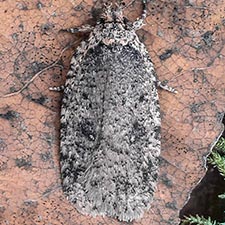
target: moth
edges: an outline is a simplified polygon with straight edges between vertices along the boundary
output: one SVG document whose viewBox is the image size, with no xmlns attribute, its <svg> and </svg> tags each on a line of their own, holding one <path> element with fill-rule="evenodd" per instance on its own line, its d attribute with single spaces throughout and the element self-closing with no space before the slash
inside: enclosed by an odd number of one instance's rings
<svg viewBox="0 0 225 225">
<path fill-rule="evenodd" d="M 141 17 L 132 23 L 122 15 L 122 5 L 105 5 L 103 12 L 95 26 L 88 26 L 66 29 L 70 33 L 85 32 L 90 32 L 88 40 L 82 41 L 73 56 L 64 88 L 61 110 L 61 121 L 60 160 L 63 191 L 79 212 L 95 216 L 99 215 L 113 217 L 121 221 L 131 221 L 142 217 L 144 211 L 150 207 L 156 187 L 158 172 L 158 159 L 160 152 L 160 132 L 161 122 L 157 86 L 171 92 L 177 92 L 172 88 L 164 84 L 157 79 L 153 64 L 145 47 L 140 41 L 136 33 L 143 25 L 146 14 L 146 0 L 142 0 L 143 10 Z"/>
</svg>

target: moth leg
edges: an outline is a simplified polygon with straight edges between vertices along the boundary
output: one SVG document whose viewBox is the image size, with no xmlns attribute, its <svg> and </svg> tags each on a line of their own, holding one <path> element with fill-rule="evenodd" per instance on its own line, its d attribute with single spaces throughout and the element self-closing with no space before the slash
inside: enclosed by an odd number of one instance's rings
<svg viewBox="0 0 225 225">
<path fill-rule="evenodd" d="M 49 87 L 50 92 L 51 91 L 55 91 L 60 92 L 64 90 L 65 88 L 65 86 L 63 85 L 56 87 Z"/>
<path fill-rule="evenodd" d="M 90 32 L 95 28 L 89 25 L 82 25 L 84 26 L 73 28 L 61 29 L 60 31 L 68 32 L 73 34 L 83 32 Z"/>
<path fill-rule="evenodd" d="M 157 83 L 157 87 L 159 87 L 167 91 L 174 93 L 179 93 L 172 87 L 171 87 L 164 83 L 158 80 L 157 79 L 156 85 Z"/>
</svg>

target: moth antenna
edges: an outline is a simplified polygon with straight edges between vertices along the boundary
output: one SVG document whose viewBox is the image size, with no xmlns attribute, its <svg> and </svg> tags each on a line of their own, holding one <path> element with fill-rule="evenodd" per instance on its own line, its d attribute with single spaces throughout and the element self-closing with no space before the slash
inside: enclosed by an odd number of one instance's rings
<svg viewBox="0 0 225 225">
<path fill-rule="evenodd" d="M 139 17 L 133 22 L 132 29 L 137 30 L 141 28 L 144 24 L 144 21 L 147 16 L 147 2 L 146 0 L 142 0 L 142 13 L 140 17 Z"/>
<path fill-rule="evenodd" d="M 104 7 L 108 9 L 112 7 L 112 3 L 110 2 L 106 2 L 105 4 L 104 2 Z"/>
<path fill-rule="evenodd" d="M 147 14 L 147 1 L 146 0 L 142 0 L 142 13 L 140 17 L 136 19 L 136 21 L 140 20 L 144 20 L 146 18 Z"/>
<path fill-rule="evenodd" d="M 145 19 L 147 14 L 147 2 L 146 0 L 142 0 L 142 13 L 140 18 L 143 19 Z M 123 10 L 131 6 L 135 1 L 136 0 L 132 0 L 130 3 L 126 4 L 124 3 L 126 2 L 121 1 L 121 3 L 119 4 L 122 10 Z"/>
<path fill-rule="evenodd" d="M 142 12 L 141 19 L 145 20 L 144 19 L 146 18 L 147 14 L 147 1 L 146 0 L 142 0 L 142 6 L 143 4 L 142 8 Z"/>
</svg>

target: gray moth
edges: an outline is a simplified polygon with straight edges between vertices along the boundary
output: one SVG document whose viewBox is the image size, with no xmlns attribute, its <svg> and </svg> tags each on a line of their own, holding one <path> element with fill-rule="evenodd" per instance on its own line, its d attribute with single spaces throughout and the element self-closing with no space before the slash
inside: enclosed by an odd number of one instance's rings
<svg viewBox="0 0 225 225">
<path fill-rule="evenodd" d="M 90 32 L 88 40 L 82 42 L 72 57 L 71 63 L 64 88 L 61 110 L 61 121 L 60 160 L 63 191 L 79 212 L 95 216 L 99 215 L 113 217 L 121 221 L 131 221 L 142 217 L 145 210 L 149 208 L 156 188 L 158 172 L 158 159 L 160 152 L 160 129 L 161 125 L 160 112 L 157 89 L 158 86 L 168 91 L 175 92 L 173 88 L 162 84 L 156 77 L 152 61 L 144 45 L 137 36 L 136 31 L 142 27 L 146 14 L 146 0 L 143 0 L 143 11 L 142 16 L 132 23 L 125 18 L 122 13 L 122 6 L 106 5 L 100 18 L 94 27 L 88 26 L 66 29 L 70 33 L 85 32 Z"/>
</svg>

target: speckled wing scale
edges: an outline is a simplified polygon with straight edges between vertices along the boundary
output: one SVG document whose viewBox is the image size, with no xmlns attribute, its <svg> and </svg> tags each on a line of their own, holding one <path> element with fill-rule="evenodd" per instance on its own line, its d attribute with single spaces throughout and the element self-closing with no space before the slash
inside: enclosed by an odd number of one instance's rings
<svg viewBox="0 0 225 225">
<path fill-rule="evenodd" d="M 153 65 L 144 44 L 140 42 L 135 30 L 141 28 L 145 15 L 145 1 L 143 1 L 144 8 L 142 17 L 133 23 L 125 21 L 120 7 L 107 7 L 100 21 L 93 28 L 89 26 L 76 29 L 67 29 L 72 33 L 86 30 L 90 32 L 89 39 L 81 44 L 75 52 L 71 62 L 71 68 L 68 73 L 63 95 L 61 113 L 61 129 L 60 158 L 63 189 L 66 195 L 79 211 L 84 214 L 108 216 L 116 218 L 122 221 L 130 221 L 140 218 L 145 210 L 149 208 L 156 188 L 158 171 L 158 159 L 160 152 L 160 111 L 156 86 L 158 85 L 174 93 L 174 89 L 167 86 L 162 86 L 155 76 Z"/>
</svg>

